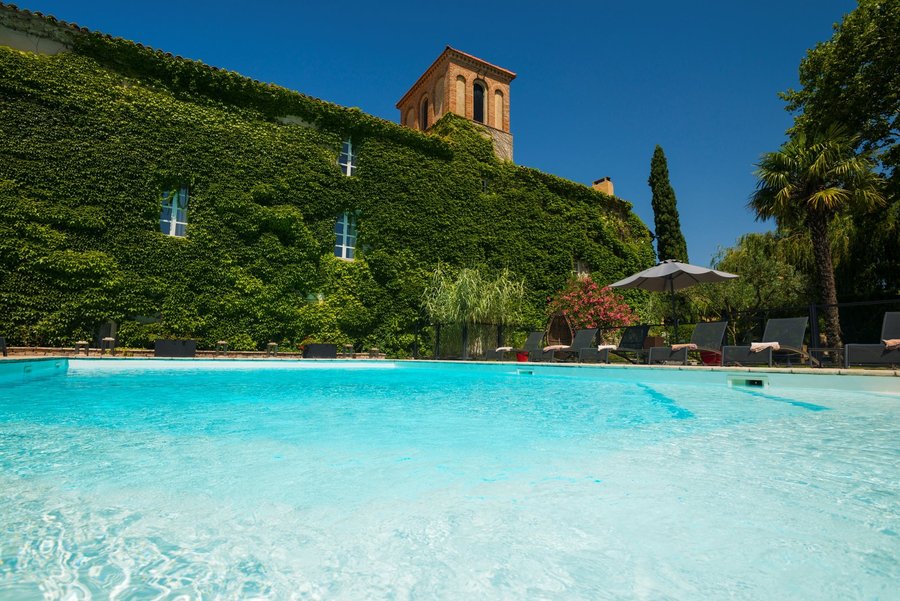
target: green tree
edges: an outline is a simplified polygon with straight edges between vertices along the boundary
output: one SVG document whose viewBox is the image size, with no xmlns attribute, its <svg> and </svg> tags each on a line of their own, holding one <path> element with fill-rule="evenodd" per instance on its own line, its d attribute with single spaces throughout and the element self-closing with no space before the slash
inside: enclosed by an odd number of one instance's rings
<svg viewBox="0 0 900 601">
<path fill-rule="evenodd" d="M 900 0 L 859 0 L 858 6 L 835 25 L 832 38 L 811 48 L 800 64 L 799 73 L 800 89 L 790 89 L 780 95 L 787 103 L 786 109 L 796 114 L 793 131 L 814 132 L 831 123 L 839 123 L 860 135 L 859 140 L 863 149 L 872 150 L 887 178 L 885 206 L 874 212 L 854 211 L 835 229 L 843 229 L 849 255 L 836 268 L 837 285 L 842 295 L 850 294 L 857 298 L 882 297 L 900 293 L 900 247 L 895 243 L 900 236 L 900 87 Z"/>
<path fill-rule="evenodd" d="M 777 151 L 764 154 L 757 168 L 758 185 L 749 203 L 760 220 L 775 218 L 779 226 L 794 227 L 801 226 L 809 231 L 814 259 L 819 301 L 825 305 L 826 336 L 829 346 L 837 347 L 841 345 L 841 336 L 832 252 L 829 238 L 829 226 L 837 214 L 851 210 L 868 210 L 885 203 L 880 191 L 882 180 L 874 171 L 874 163 L 867 153 L 860 154 L 855 151 L 859 139 L 847 135 L 841 127 L 832 126 L 823 132 L 809 135 L 802 131 L 798 132 Z"/>
<path fill-rule="evenodd" d="M 810 49 L 800 65 L 799 77 L 802 88 L 798 90 L 789 89 L 780 96 L 787 101 L 787 110 L 798 113 L 794 129 L 810 132 L 822 129 L 823 124 L 840 123 L 851 131 L 860 132 L 860 141 L 867 148 L 881 149 L 880 158 L 887 173 L 894 171 L 900 159 L 900 148 L 896 142 L 900 133 L 900 0 L 859 0 L 857 8 L 846 15 L 841 23 L 835 25 L 833 38 Z"/>
<path fill-rule="evenodd" d="M 688 262 L 688 256 L 686 242 L 681 231 L 675 193 L 670 183 L 666 157 L 662 148 L 657 144 L 651 162 L 651 170 L 648 182 L 652 192 L 652 206 L 654 214 L 657 253 L 659 260 L 675 259 L 683 262 Z"/>
<path fill-rule="evenodd" d="M 857 212 L 847 219 L 843 237 L 847 245 L 847 256 L 836 268 L 837 285 L 843 296 L 851 295 L 855 298 L 882 298 L 889 296 L 900 295 L 900 247 L 897 243 L 900 238 L 900 197 L 886 195 L 886 206 L 872 213 Z"/>
<path fill-rule="evenodd" d="M 734 342 L 749 341 L 749 334 L 760 311 L 773 308 L 788 307 L 808 304 L 811 297 L 809 279 L 804 271 L 796 267 L 793 259 L 796 243 L 793 235 L 785 237 L 782 233 L 769 232 L 747 234 L 740 237 L 736 245 L 719 251 L 713 261 L 715 269 L 741 275 L 736 279 L 716 284 L 701 284 L 686 291 L 699 318 L 729 319 L 730 339 Z M 748 334 L 741 338 L 740 333 Z"/>
</svg>

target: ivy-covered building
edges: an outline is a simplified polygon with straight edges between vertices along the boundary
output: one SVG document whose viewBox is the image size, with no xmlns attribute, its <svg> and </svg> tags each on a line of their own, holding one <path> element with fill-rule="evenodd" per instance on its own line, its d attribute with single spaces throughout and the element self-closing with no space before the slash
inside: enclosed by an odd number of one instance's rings
<svg viewBox="0 0 900 601">
<path fill-rule="evenodd" d="M 599 283 L 614 281 L 653 263 L 650 233 L 627 202 L 589 187 L 511 163 L 508 88 L 479 81 L 444 86 L 400 110 L 405 127 L 295 92 L 0 3 L 0 330 L 10 343 L 69 345 L 109 319 L 119 322 L 119 345 L 146 346 L 159 336 L 191 337 L 207 348 L 226 338 L 236 350 L 258 348 L 271 339 L 290 346 L 312 340 L 380 347 L 395 355 L 409 354 L 422 319 L 421 298 L 428 278 L 438 264 L 509 269 L 527 284 L 531 320 L 540 324 L 548 296 L 562 287 L 575 268 L 589 269 Z M 452 110 L 461 97 L 474 114 Z M 508 136 L 509 155 L 494 150 Z M 484 86 L 477 115 L 475 84 Z"/>
</svg>

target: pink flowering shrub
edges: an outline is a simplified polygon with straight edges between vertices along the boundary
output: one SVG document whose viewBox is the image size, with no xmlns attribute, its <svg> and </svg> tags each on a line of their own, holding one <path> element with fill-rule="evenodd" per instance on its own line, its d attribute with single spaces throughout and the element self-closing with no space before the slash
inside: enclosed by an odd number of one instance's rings
<svg viewBox="0 0 900 601">
<path fill-rule="evenodd" d="M 554 297 L 548 299 L 548 309 L 551 315 L 562 312 L 567 318 L 574 329 L 600 328 L 611 328 L 630 325 L 636 322 L 636 315 L 622 297 L 608 287 L 601 287 L 589 278 L 570 281 L 565 288 Z"/>
</svg>

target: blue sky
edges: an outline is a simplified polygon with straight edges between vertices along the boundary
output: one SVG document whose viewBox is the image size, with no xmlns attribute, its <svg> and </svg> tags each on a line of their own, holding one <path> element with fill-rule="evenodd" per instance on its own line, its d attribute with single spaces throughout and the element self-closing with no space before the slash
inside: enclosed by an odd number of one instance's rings
<svg viewBox="0 0 900 601">
<path fill-rule="evenodd" d="M 719 246 L 731 246 L 742 232 L 769 230 L 771 223 L 757 223 L 745 206 L 755 186 L 754 165 L 761 153 L 779 148 L 791 120 L 776 92 L 797 86 L 797 68 L 807 49 L 831 37 L 832 25 L 855 7 L 853 0 L 655 1 L 532 2 L 520 1 L 433 3 L 414 2 L 180 1 L 130 1 L 17 0 L 17 5 L 299 91 L 397 122 L 396 102 L 447 44 L 518 73 L 509 93 L 515 162 L 587 184 L 603 175 L 613 178 L 617 195 L 632 202 L 638 215 L 653 229 L 648 178 L 650 160 L 656 143 L 665 148 L 691 261 L 706 266 Z"/>
</svg>

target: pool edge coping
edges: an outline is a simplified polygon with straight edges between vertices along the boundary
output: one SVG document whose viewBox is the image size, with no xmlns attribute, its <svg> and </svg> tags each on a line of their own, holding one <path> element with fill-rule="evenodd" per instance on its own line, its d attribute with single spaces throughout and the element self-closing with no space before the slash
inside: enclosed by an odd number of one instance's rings
<svg viewBox="0 0 900 601">
<path fill-rule="evenodd" d="M 760 367 L 688 365 L 601 364 L 597 363 L 541 362 L 440 360 L 424 359 L 347 359 L 343 358 L 325 359 L 276 357 L 256 358 L 203 357 L 197 358 L 148 357 L 98 357 L 82 356 L 76 357 L 60 355 L 61 356 L 19 357 L 0 357 L 0 362 L 36 362 L 63 360 L 116 361 L 136 361 L 140 360 L 167 361 L 206 361 L 225 362 L 232 361 L 277 362 L 293 361 L 298 362 L 383 362 L 468 365 L 512 365 L 521 367 L 528 366 L 553 366 L 571 369 L 623 369 L 689 371 L 753 373 L 775 373 L 800 375 L 890 377 L 900 377 L 900 369 L 860 369 L 793 367 Z"/>
</svg>

